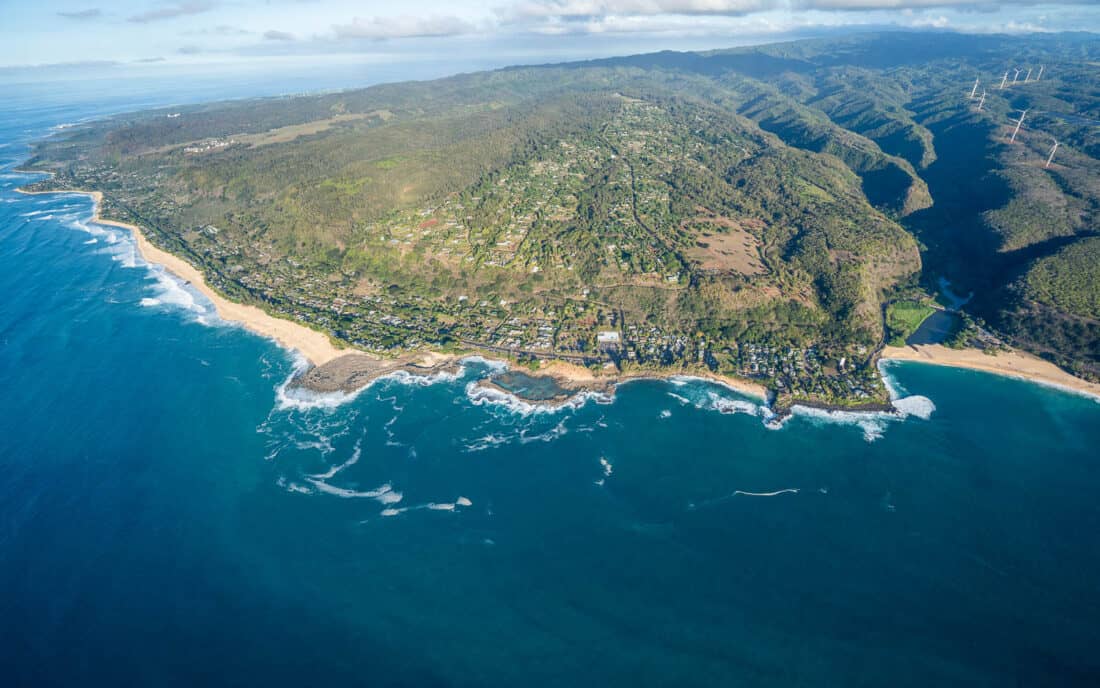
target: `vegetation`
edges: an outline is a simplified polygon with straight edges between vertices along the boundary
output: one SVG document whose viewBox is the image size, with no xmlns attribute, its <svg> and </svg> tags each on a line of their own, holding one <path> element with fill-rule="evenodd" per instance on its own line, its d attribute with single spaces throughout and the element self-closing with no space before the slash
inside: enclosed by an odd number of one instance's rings
<svg viewBox="0 0 1100 688">
<path fill-rule="evenodd" d="M 886 309 L 886 318 L 887 338 L 889 343 L 894 346 L 903 346 L 906 341 L 919 327 L 924 320 L 934 312 L 934 308 L 920 301 L 903 300 L 890 303 Z"/>
<path fill-rule="evenodd" d="M 920 298 L 883 305 L 926 269 L 980 295 L 967 307 L 1018 344 L 1035 349 L 1055 329 L 1066 346 L 1057 359 L 1087 373 L 1097 362 L 1096 258 L 1089 235 L 1100 200 L 1096 132 L 1098 77 L 1082 63 L 1099 58 L 1097 45 L 1073 37 L 1017 39 L 890 34 L 703 53 L 663 53 L 555 66 L 511 69 L 317 96 L 269 99 L 134 114 L 72 128 L 39 146 L 29 167 L 56 173 L 39 188 L 91 188 L 106 192 L 104 214 L 148 227 L 153 241 L 194 261 L 217 290 L 331 333 L 339 341 L 381 353 L 424 346 L 477 348 L 513 357 L 566 359 L 584 365 L 701 368 L 762 379 L 790 397 L 856 404 L 885 397 L 871 363 L 880 344 L 906 338 L 928 313 Z M 1009 59 L 1043 62 L 1044 81 L 992 93 L 979 114 L 964 97 L 976 74 L 991 79 Z M 1063 141 L 1057 166 L 1042 167 L 1048 137 L 1029 128 L 1008 146 L 1001 126 L 1014 108 L 1031 106 L 1035 120 Z"/>
</svg>

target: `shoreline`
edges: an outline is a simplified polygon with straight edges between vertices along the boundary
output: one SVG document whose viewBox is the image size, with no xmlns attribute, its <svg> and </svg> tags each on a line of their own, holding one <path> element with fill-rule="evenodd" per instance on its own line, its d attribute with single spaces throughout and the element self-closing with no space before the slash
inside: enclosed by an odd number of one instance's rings
<svg viewBox="0 0 1100 688">
<path fill-rule="evenodd" d="M 207 284 L 201 271 L 182 258 L 154 246 L 137 225 L 107 219 L 100 217 L 100 208 L 103 197 L 102 192 L 80 190 L 32 191 L 17 188 L 16 192 L 29 195 L 76 194 L 91 196 L 93 203 L 92 223 L 121 228 L 131 232 L 139 254 L 147 263 L 159 265 L 198 291 L 213 304 L 218 315 L 222 320 L 238 324 L 255 333 L 273 340 L 285 348 L 299 352 L 315 366 L 320 366 L 347 355 L 362 356 L 374 359 L 370 354 L 353 349 L 341 349 L 335 346 L 327 335 L 292 321 L 270 315 L 258 307 L 233 301 L 219 294 Z"/>
<path fill-rule="evenodd" d="M 588 391 L 612 393 L 617 386 L 636 380 L 667 380 L 678 377 L 706 380 L 770 404 L 774 395 L 766 386 L 752 381 L 705 371 L 667 370 L 640 370 L 602 374 L 562 360 L 545 361 L 535 371 L 508 360 L 489 357 L 475 350 L 462 354 L 429 351 L 411 352 L 389 359 L 352 348 L 338 348 L 326 334 L 290 320 L 269 314 L 258 307 L 230 300 L 209 286 L 200 270 L 182 258 L 153 245 L 138 225 L 102 218 L 100 214 L 103 192 L 76 190 L 31 191 L 16 187 L 15 192 L 28 195 L 75 194 L 90 196 L 93 201 L 92 223 L 128 230 L 132 235 L 138 252 L 147 263 L 160 266 L 198 291 L 211 302 L 220 318 L 274 341 L 283 348 L 300 353 L 312 367 L 295 379 L 294 384 L 315 392 L 358 391 L 380 377 L 401 370 L 416 375 L 428 375 L 448 369 L 467 356 L 476 355 L 503 362 L 515 371 L 552 378 L 574 395 Z M 1047 361 L 1018 350 L 990 355 L 976 349 L 953 349 L 940 345 L 909 345 L 902 347 L 886 346 L 879 357 L 881 361 L 912 361 L 997 374 L 1087 395 L 1100 400 L 1100 385 L 1076 377 Z M 794 402 L 803 405 L 817 406 L 811 403 Z"/>
<path fill-rule="evenodd" d="M 717 374 L 707 371 L 661 370 L 650 370 L 628 371 L 605 375 L 597 374 L 587 368 L 563 361 L 548 361 L 535 372 L 518 366 L 513 369 L 535 376 L 549 377 L 570 387 L 583 387 L 589 385 L 604 388 L 611 387 L 638 380 L 667 380 L 679 377 L 700 379 L 727 387 L 739 393 L 768 402 L 771 393 L 764 385 L 747 380 Z M 600 388 L 592 391 L 602 391 Z"/>
<path fill-rule="evenodd" d="M 768 401 L 770 392 L 765 386 L 746 380 L 700 371 L 638 371 L 599 375 L 586 368 L 563 361 L 548 361 L 535 372 L 506 359 L 493 358 L 475 350 L 462 354 L 448 354 L 434 351 L 410 352 L 388 359 L 352 348 L 343 349 L 336 347 L 327 335 L 290 320 L 270 315 L 258 307 L 233 301 L 216 292 L 207 284 L 201 271 L 181 257 L 152 245 L 138 225 L 103 218 L 100 214 L 103 192 L 76 189 L 68 190 L 34 191 L 17 188 L 16 192 L 28 195 L 76 194 L 90 196 L 93 201 L 92 223 L 121 228 L 131 232 L 139 254 L 147 263 L 159 265 L 210 300 L 221 319 L 237 324 L 254 333 L 273 340 L 285 349 L 298 352 L 310 362 L 311 367 L 296 377 L 292 384 L 318 393 L 357 392 L 379 378 L 400 370 L 416 375 L 428 375 L 447 371 L 465 357 L 475 355 L 504 363 L 514 370 L 554 378 L 574 395 L 588 391 L 612 392 L 619 384 L 641 379 L 664 380 L 681 376 L 708 380 L 757 399 Z"/>
<path fill-rule="evenodd" d="M 1087 381 L 1072 375 L 1050 362 L 1028 353 L 1016 350 L 989 355 L 978 349 L 953 349 L 937 344 L 897 347 L 887 346 L 880 357 L 881 361 L 910 361 L 955 368 L 974 370 L 1013 378 L 1056 388 L 1073 393 L 1084 394 L 1100 401 L 1100 384 Z"/>
</svg>

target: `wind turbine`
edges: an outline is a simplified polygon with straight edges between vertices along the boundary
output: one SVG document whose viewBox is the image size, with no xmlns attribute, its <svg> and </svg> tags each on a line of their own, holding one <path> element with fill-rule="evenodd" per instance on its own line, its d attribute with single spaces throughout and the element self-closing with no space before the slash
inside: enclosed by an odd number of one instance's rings
<svg viewBox="0 0 1100 688">
<path fill-rule="evenodd" d="M 1059 146 L 1059 142 L 1055 139 L 1047 160 L 1045 164 L 1045 168 L 1049 168 L 1052 163 L 1055 153 Z"/>
<path fill-rule="evenodd" d="M 1043 73 L 1044 67 L 1045 66 L 1041 65 L 1036 80 L 1037 81 L 1041 80 L 1041 78 Z"/>
<path fill-rule="evenodd" d="M 1021 112 L 1021 115 L 1010 138 L 1010 142 L 1014 142 L 1017 134 L 1020 129 L 1028 110 L 1026 109 Z"/>
<path fill-rule="evenodd" d="M 1016 68 L 1014 68 L 1014 76 L 1012 84 L 1016 84 L 1017 82 L 1018 76 L 1022 69 Z"/>
<path fill-rule="evenodd" d="M 979 83 L 979 78 L 976 78 L 969 96 L 970 100 L 974 99 Z"/>
<path fill-rule="evenodd" d="M 1027 75 L 1026 73 L 1025 79 L 1025 83 L 1027 83 L 1030 79 L 1030 78 L 1033 68 L 1028 68 Z"/>
<path fill-rule="evenodd" d="M 1007 81 L 1008 71 L 1006 70 L 1002 79 L 999 89 L 1003 90 L 1005 87 Z"/>
<path fill-rule="evenodd" d="M 986 97 L 986 92 L 987 91 L 983 90 L 979 103 L 977 107 L 977 111 L 980 112 L 982 111 Z"/>
</svg>

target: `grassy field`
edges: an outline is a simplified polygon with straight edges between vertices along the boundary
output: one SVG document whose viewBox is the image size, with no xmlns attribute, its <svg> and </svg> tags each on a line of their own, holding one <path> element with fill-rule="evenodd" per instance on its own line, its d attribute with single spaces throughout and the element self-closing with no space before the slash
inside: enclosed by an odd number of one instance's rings
<svg viewBox="0 0 1100 688">
<path fill-rule="evenodd" d="M 888 305 L 886 313 L 887 336 L 890 344 L 896 346 L 904 345 L 905 341 L 914 333 L 925 319 L 935 311 L 932 307 L 924 303 L 916 301 L 898 301 Z"/>
</svg>

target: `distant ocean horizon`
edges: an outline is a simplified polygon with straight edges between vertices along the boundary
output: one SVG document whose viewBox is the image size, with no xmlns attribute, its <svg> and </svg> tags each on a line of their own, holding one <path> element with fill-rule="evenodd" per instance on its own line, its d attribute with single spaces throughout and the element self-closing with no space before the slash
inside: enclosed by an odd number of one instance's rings
<svg viewBox="0 0 1100 688">
<path fill-rule="evenodd" d="M 127 231 L 91 223 L 92 200 L 82 195 L 25 196 L 13 191 L 34 178 L 14 172 L 34 142 L 67 123 L 158 105 L 285 92 L 286 83 L 124 84 L 109 95 L 62 85 L 13 92 L 0 106 L 0 480 L 0 661 L 6 686 L 336 684 L 394 686 L 937 685 L 1099 685 L 1100 576 L 1100 404 L 1093 398 L 985 373 L 904 362 L 884 366 L 902 415 L 802 411 L 775 429 L 759 401 L 702 380 L 637 381 L 623 386 L 613 398 L 590 394 L 554 410 L 475 386 L 497 363 L 472 356 L 454 375 L 391 376 L 354 395 L 316 396 L 286 388 L 302 361 L 272 342 L 219 320 L 208 301 L 159 267 L 142 262 Z"/>
</svg>

